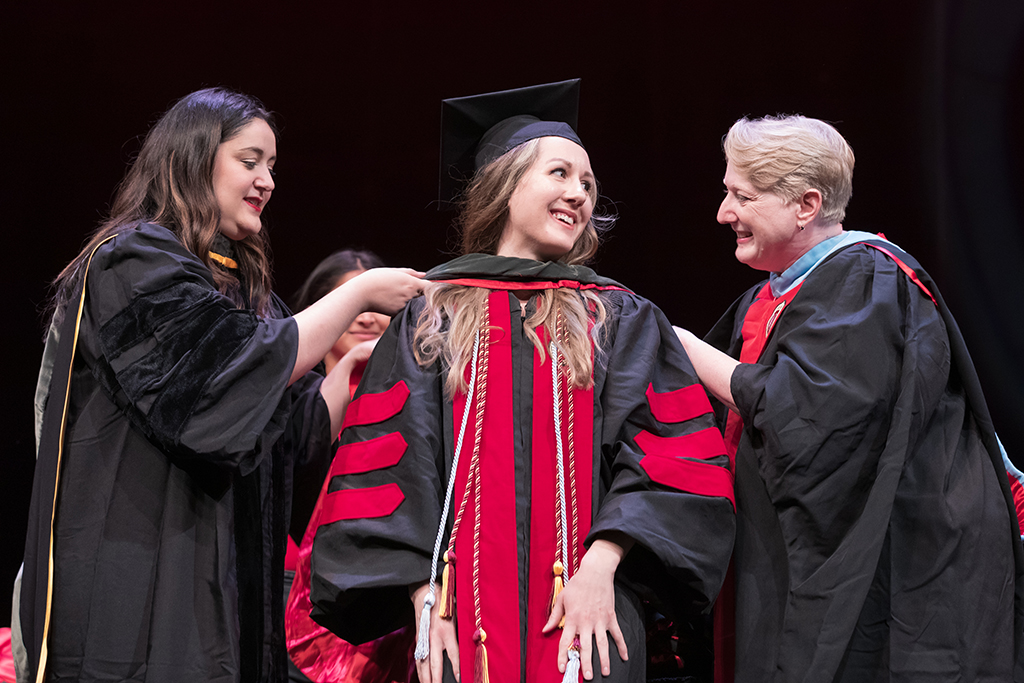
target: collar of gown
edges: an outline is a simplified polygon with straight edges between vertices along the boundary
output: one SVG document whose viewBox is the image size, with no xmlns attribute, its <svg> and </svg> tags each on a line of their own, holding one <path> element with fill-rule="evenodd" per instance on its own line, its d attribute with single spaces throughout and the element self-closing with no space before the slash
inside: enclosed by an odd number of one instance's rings
<svg viewBox="0 0 1024 683">
<path fill-rule="evenodd" d="M 897 246 L 882 236 L 861 231 L 844 231 L 838 235 L 822 241 L 810 249 L 782 273 L 771 273 L 769 277 L 772 295 L 778 297 L 783 295 L 802 282 L 819 265 L 835 252 L 850 245 L 868 241 L 883 242 Z"/>
<path fill-rule="evenodd" d="M 426 275 L 426 279 L 438 281 L 458 279 L 477 279 L 507 282 L 528 281 L 543 281 L 556 282 L 565 280 L 603 287 L 627 289 L 613 280 L 598 275 L 591 269 L 584 266 L 570 265 L 559 262 L 543 262 L 527 259 L 475 253 L 462 256 L 432 269 Z"/>
</svg>

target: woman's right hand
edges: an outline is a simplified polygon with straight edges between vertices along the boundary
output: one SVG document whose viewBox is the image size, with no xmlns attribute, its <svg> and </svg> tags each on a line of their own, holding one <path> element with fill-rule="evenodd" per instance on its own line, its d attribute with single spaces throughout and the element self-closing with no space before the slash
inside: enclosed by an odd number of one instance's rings
<svg viewBox="0 0 1024 683">
<path fill-rule="evenodd" d="M 456 681 L 460 680 L 458 639 L 453 619 L 442 619 L 439 615 L 439 598 L 432 607 L 431 611 L 429 641 L 430 649 L 428 659 L 415 662 L 420 683 L 441 683 L 443 668 L 443 653 L 447 652 Z M 429 584 L 425 583 L 410 593 L 418 623 L 429 588 Z"/>
<path fill-rule="evenodd" d="M 342 371 L 346 374 L 346 382 L 356 366 L 368 362 L 375 347 L 379 341 L 379 338 L 364 341 L 357 344 L 350 349 L 340 360 L 338 364 L 344 367 Z"/>
<path fill-rule="evenodd" d="M 421 278 L 424 273 L 410 269 L 373 268 L 360 274 L 327 294 L 310 306 L 294 315 L 299 332 L 299 343 L 292 375 L 289 384 L 294 382 L 322 360 L 327 353 L 357 316 L 364 311 L 369 310 L 392 315 L 398 311 L 411 299 L 420 294 L 429 283 Z"/>
<path fill-rule="evenodd" d="M 362 309 L 392 315 L 397 312 L 411 299 L 421 294 L 428 282 L 422 279 L 424 273 L 416 270 L 404 268 L 373 268 L 358 275 L 342 286 L 356 290 L 364 303 Z"/>
</svg>

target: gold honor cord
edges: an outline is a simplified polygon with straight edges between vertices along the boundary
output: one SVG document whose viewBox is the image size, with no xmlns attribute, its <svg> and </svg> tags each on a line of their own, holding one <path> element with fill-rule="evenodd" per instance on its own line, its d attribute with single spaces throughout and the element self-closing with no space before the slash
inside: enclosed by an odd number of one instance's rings
<svg viewBox="0 0 1024 683">
<path fill-rule="evenodd" d="M 39 661 L 37 668 L 36 683 L 44 683 L 48 650 L 47 645 L 52 603 L 54 557 L 54 523 L 56 512 L 63 446 L 66 424 L 72 374 L 86 292 L 86 281 L 91 261 L 98 248 L 116 235 L 111 235 L 98 244 L 90 254 L 85 266 L 82 277 L 82 289 L 76 319 L 75 330 L 72 342 L 72 352 L 68 372 L 68 377 L 61 422 L 54 487 L 54 496 L 50 523 L 46 604 L 44 624 Z"/>
<path fill-rule="evenodd" d="M 238 269 L 238 265 L 235 260 L 209 250 L 208 254 L 211 259 L 230 269 Z"/>
</svg>

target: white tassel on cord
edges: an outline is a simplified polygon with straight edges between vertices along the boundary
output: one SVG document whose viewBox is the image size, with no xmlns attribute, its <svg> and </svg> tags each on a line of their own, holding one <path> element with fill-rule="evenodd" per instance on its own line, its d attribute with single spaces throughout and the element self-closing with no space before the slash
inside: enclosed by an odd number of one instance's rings
<svg viewBox="0 0 1024 683">
<path fill-rule="evenodd" d="M 471 372 L 466 403 L 454 454 L 452 467 L 447 487 L 445 501 L 434 546 L 429 584 L 429 588 L 420 617 L 417 641 L 414 657 L 418 661 L 425 661 L 429 655 L 430 614 L 435 601 L 436 571 L 452 495 L 466 428 L 474 396 L 480 336 L 478 329 L 474 342 Z"/>
<path fill-rule="evenodd" d="M 429 654 L 429 641 L 430 617 L 432 608 L 435 603 L 434 592 L 432 588 L 425 597 L 423 608 L 421 612 L 420 619 L 417 642 L 414 655 L 416 660 L 422 661 L 428 658 Z"/>
<path fill-rule="evenodd" d="M 580 667 L 580 655 L 579 650 L 575 645 L 568 648 L 568 660 L 563 678 L 562 683 L 578 683 Z"/>
</svg>

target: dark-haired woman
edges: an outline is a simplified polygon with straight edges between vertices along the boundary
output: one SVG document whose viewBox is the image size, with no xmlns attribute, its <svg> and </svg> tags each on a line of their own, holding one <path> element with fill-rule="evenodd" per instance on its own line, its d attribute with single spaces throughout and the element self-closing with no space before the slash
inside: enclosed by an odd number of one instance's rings
<svg viewBox="0 0 1024 683">
<path fill-rule="evenodd" d="M 346 419 L 341 446 L 322 494 L 322 514 L 311 521 L 313 618 L 355 643 L 418 620 L 417 671 L 422 683 L 454 680 L 544 683 L 569 679 L 644 681 L 644 626 L 638 590 L 682 611 L 707 605 L 718 590 L 731 547 L 734 520 L 727 458 L 706 397 L 663 315 L 651 303 L 581 265 L 594 255 L 599 240 L 593 216 L 597 185 L 585 150 L 569 124 L 533 119 L 502 121 L 479 147 L 488 149 L 466 194 L 461 217 L 464 256 L 434 270 L 427 300 L 406 307 L 380 340 Z"/>
<path fill-rule="evenodd" d="M 319 263 L 310 274 L 295 296 L 294 310 L 301 311 L 328 293 L 369 269 L 385 267 L 383 261 L 373 252 L 366 250 L 345 249 L 333 253 Z M 383 334 L 390 322 L 390 316 L 372 311 L 363 311 L 331 348 L 323 360 L 328 374 L 340 360 L 355 350 L 356 354 L 349 357 L 350 391 L 354 393 L 372 348 L 370 344 L 356 349 L 362 343 L 373 342 Z"/>
<path fill-rule="evenodd" d="M 255 99 L 223 89 L 206 89 L 180 99 L 151 129 L 115 198 L 111 215 L 57 280 L 55 306 L 40 381 L 47 389 L 32 502 L 20 615 L 33 680 L 231 681 L 282 680 L 285 670 L 280 588 L 293 473 L 302 466 L 319 467 L 338 429 L 348 382 L 310 372 L 359 312 L 368 308 L 392 312 L 421 291 L 421 281 L 408 272 L 381 269 L 357 278 L 294 317 L 270 289 L 267 239 L 260 219 L 273 190 L 277 140 L 270 113 Z"/>
<path fill-rule="evenodd" d="M 297 484 L 296 500 L 286 560 L 286 589 L 293 589 L 288 597 L 285 615 L 286 638 L 292 664 L 289 668 L 290 680 L 338 683 L 403 683 L 409 679 L 412 635 L 410 627 L 360 645 L 347 643 L 309 618 L 309 597 L 308 546 L 302 559 L 305 568 L 302 574 L 296 574 L 300 560 L 299 548 L 293 539 L 301 541 L 309 520 L 312 506 L 322 485 L 324 472 L 320 470 L 318 479 Z M 368 311 L 358 315 L 323 359 L 327 372 L 335 370 L 348 378 L 349 391 L 354 394 L 375 344 L 390 323 L 390 316 Z M 300 311 L 368 269 L 384 267 L 383 262 L 375 253 L 365 250 L 344 249 L 331 254 L 316 266 L 295 295 L 293 307 Z"/>
</svg>

